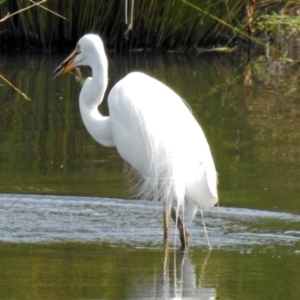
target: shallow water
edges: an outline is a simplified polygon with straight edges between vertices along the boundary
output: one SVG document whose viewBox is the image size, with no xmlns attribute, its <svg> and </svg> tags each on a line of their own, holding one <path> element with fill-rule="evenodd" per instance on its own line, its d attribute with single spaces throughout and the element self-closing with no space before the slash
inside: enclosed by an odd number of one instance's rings
<svg viewBox="0 0 300 300">
<path fill-rule="evenodd" d="M 205 211 L 205 219 L 212 249 L 208 250 L 200 216 L 198 215 L 190 231 L 191 245 L 188 252 L 182 255 L 179 250 L 179 244 L 174 245 L 174 225 L 170 233 L 168 244 L 162 243 L 161 208 L 153 202 L 89 197 L 22 195 L 1 194 L 0 199 L 0 257 L 1 299 L 9 298 L 36 299 L 96 299 L 167 299 L 171 298 L 196 299 L 258 299 L 262 298 L 281 299 L 283 296 L 295 300 L 300 291 L 299 287 L 300 271 L 298 267 L 300 260 L 300 216 L 295 214 L 224 207 L 215 208 Z M 20 288 L 14 289 L 15 284 Z"/>
<path fill-rule="evenodd" d="M 1 74 L 7 77 L 32 99 L 29 103 L 4 84 L 0 83 L 0 166 L 0 299 L 166 299 L 170 298 L 207 299 L 298 299 L 300 294 L 300 215 L 300 160 L 299 65 L 274 61 L 262 55 L 250 60 L 242 55 L 211 55 L 188 56 L 177 54 L 156 56 L 143 54 L 125 56 L 110 54 L 110 86 L 131 70 L 145 71 L 171 86 L 186 99 L 203 128 L 212 150 L 219 176 L 220 207 L 207 210 L 204 214 L 212 249 L 208 250 L 200 214 L 190 227 L 191 247 L 184 256 L 180 253 L 178 237 L 175 244 L 175 227 L 172 227 L 167 246 L 162 243 L 162 212 L 159 203 L 131 200 L 128 190 L 131 180 L 128 170 L 114 149 L 101 147 L 90 138 L 81 121 L 78 108 L 78 95 L 80 88 L 71 76 L 52 79 L 52 71 L 65 56 L 1 54 L 0 58 Z M 100 110 L 107 114 L 106 102 Z"/>
<path fill-rule="evenodd" d="M 0 235 L 2 241 L 18 243 L 22 242 L 29 243 L 69 242 L 73 241 L 80 242 L 104 242 L 114 244 L 122 243 L 134 245 L 136 247 L 153 247 L 159 250 L 162 246 L 162 209 L 161 205 L 150 201 L 128 200 L 88 197 L 23 195 L 1 194 L 0 199 Z M 300 216 L 295 214 L 226 207 L 219 207 L 205 210 L 204 216 L 212 248 L 232 249 L 246 251 L 247 247 L 251 249 L 255 246 L 275 247 L 281 245 L 298 246 L 300 241 Z M 191 245 L 195 247 L 207 247 L 207 243 L 200 213 L 190 229 Z M 169 239 L 170 245 L 174 246 L 175 238 L 175 230 L 173 226 Z M 179 247 L 179 242 L 175 249 Z"/>
</svg>

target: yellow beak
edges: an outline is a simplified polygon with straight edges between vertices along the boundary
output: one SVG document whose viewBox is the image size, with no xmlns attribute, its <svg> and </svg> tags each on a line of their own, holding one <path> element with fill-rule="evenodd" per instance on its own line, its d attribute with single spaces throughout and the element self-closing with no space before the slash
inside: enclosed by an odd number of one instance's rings
<svg viewBox="0 0 300 300">
<path fill-rule="evenodd" d="M 56 77 L 60 75 L 62 75 L 72 71 L 75 67 L 74 64 L 74 60 L 77 54 L 79 54 L 74 51 L 55 69 L 53 73 L 55 76 Z"/>
</svg>

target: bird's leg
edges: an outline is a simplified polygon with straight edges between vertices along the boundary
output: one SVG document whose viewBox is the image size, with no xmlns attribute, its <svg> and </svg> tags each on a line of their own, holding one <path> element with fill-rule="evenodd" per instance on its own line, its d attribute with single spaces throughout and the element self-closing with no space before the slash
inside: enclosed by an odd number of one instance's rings
<svg viewBox="0 0 300 300">
<path fill-rule="evenodd" d="M 181 219 L 178 215 L 175 209 L 173 207 L 171 210 L 171 216 L 174 221 L 177 225 L 178 231 L 179 229 L 181 243 L 181 247 L 182 251 L 185 251 L 187 249 L 188 245 L 188 241 L 189 237 L 188 232 L 184 226 L 184 225 Z"/>
<path fill-rule="evenodd" d="M 169 221 L 169 217 L 167 212 L 164 208 L 163 216 L 164 232 L 164 241 L 167 241 L 168 235 Z"/>
</svg>

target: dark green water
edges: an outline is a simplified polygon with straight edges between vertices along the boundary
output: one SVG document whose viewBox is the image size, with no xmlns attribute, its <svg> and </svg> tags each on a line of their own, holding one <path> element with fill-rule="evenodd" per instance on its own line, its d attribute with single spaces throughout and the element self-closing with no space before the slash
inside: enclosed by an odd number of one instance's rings
<svg viewBox="0 0 300 300">
<path fill-rule="evenodd" d="M 125 201 L 110 205 L 101 198 L 129 198 L 128 188 L 130 181 L 127 168 L 113 148 L 104 148 L 93 141 L 83 126 L 78 109 L 78 96 L 80 88 L 70 75 L 54 79 L 51 72 L 65 56 L 0 54 L 0 72 L 31 98 L 30 103 L 0 81 L 0 194 L 0 256 L 0 299 L 166 299 L 170 298 L 211 299 L 298 299 L 300 295 L 300 182 L 300 77 L 300 65 L 269 61 L 264 56 L 255 58 L 246 64 L 247 58 L 242 56 L 209 55 L 189 56 L 177 55 L 158 56 L 141 54 L 128 56 L 110 55 L 110 87 L 119 79 L 132 70 L 144 71 L 171 86 L 189 103 L 205 132 L 211 147 L 219 175 L 220 212 L 216 207 L 205 215 L 213 250 L 208 253 L 200 217 L 196 218 L 191 229 L 192 247 L 183 259 L 173 248 L 174 236 L 169 239 L 169 251 L 163 251 L 160 208 L 134 208 Z M 104 102 L 101 111 L 107 114 L 107 106 Z M 47 195 L 60 195 L 54 199 Z M 101 197 L 96 199 L 85 196 Z"/>
<path fill-rule="evenodd" d="M 183 260 L 178 254 L 171 252 L 166 256 L 163 249 L 139 249 L 126 245 L 120 245 L 113 247 L 103 244 L 63 243 L 65 244 L 35 245 L 19 244 L 1 245 L 1 256 L 5 256 L 5 261 L 1 261 L 1 299 L 168 299 L 172 298 L 181 299 L 181 295 L 187 299 L 297 299 L 300 293 L 299 282 L 299 256 L 282 249 L 285 254 L 278 255 L 274 250 L 257 248 L 250 253 L 237 253 L 220 249 L 212 251 L 210 255 L 204 249 L 195 249 Z"/>
</svg>

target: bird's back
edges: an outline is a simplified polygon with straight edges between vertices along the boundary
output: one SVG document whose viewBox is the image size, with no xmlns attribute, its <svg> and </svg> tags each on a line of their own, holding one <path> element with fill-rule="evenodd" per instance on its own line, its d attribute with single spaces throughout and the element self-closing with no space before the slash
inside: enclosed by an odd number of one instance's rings
<svg viewBox="0 0 300 300">
<path fill-rule="evenodd" d="M 136 170 L 140 173 L 143 179 L 139 189 L 141 196 L 159 199 L 163 198 L 170 207 L 176 199 L 179 205 L 183 203 L 184 199 L 201 209 L 212 206 L 217 202 L 216 172 L 208 144 L 201 128 L 187 107 L 179 96 L 164 84 L 142 73 L 135 72 L 129 74 L 115 85 L 111 91 L 108 98 L 112 132 L 116 146 L 121 156 Z"/>
</svg>

